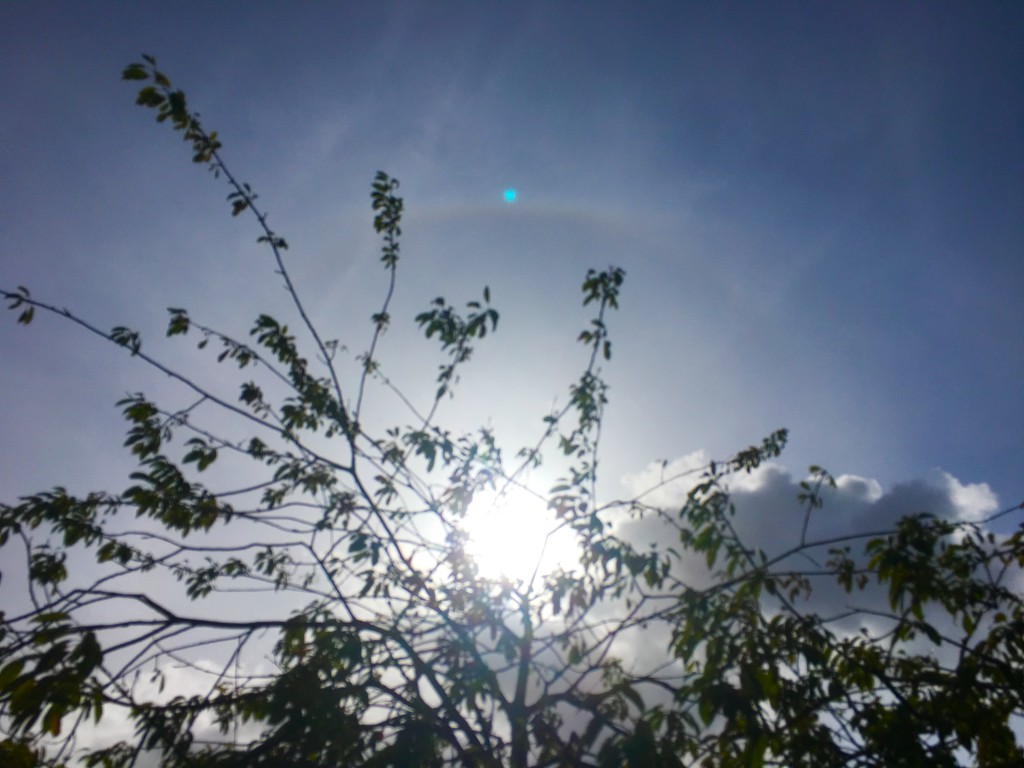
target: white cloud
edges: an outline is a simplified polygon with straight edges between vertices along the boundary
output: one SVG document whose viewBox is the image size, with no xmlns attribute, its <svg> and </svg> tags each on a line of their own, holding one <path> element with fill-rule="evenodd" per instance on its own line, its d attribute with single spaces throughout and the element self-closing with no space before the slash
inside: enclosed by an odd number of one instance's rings
<svg viewBox="0 0 1024 768">
<path fill-rule="evenodd" d="M 998 510 L 999 502 L 996 495 L 988 485 L 984 483 L 964 484 L 948 473 L 940 469 L 936 468 L 929 474 L 927 482 L 937 488 L 946 490 L 957 510 L 959 519 L 971 521 L 983 520 Z"/>
<path fill-rule="evenodd" d="M 881 498 L 883 494 L 883 489 L 878 481 L 853 475 L 842 475 L 836 478 L 836 482 L 837 488 L 852 497 L 861 499 L 870 502 L 874 502 Z"/>
<path fill-rule="evenodd" d="M 900 482 L 885 490 L 877 480 L 850 475 L 836 477 L 836 488 L 822 488 L 823 507 L 811 512 L 807 535 L 808 541 L 828 539 L 840 535 L 887 529 L 902 516 L 924 512 L 943 519 L 971 522 L 981 521 L 999 509 L 998 497 L 986 483 L 964 483 L 945 471 L 934 469 L 923 478 Z M 798 500 L 803 477 L 794 476 L 784 465 L 769 462 L 752 472 L 733 475 L 726 482 L 736 509 L 735 524 L 740 535 L 752 545 L 769 553 L 782 551 L 798 543 L 806 509 Z M 643 469 L 623 478 L 624 485 L 648 504 L 670 510 L 681 508 L 707 457 L 705 451 L 698 451 L 669 462 L 653 462 Z M 659 523 L 645 520 L 619 523 L 621 530 L 637 541 L 660 540 L 650 528 Z"/>
<path fill-rule="evenodd" d="M 629 490 L 631 496 L 641 497 L 642 501 L 653 506 L 668 508 L 681 505 L 688 491 L 693 484 L 694 477 L 708 463 L 709 458 L 705 451 L 699 450 L 671 461 L 667 460 L 652 462 L 640 471 L 626 475 L 622 482 Z"/>
<path fill-rule="evenodd" d="M 747 548 L 763 550 L 769 558 L 785 554 L 800 544 L 805 521 L 807 549 L 776 564 L 777 569 L 824 570 L 836 540 L 866 534 L 880 535 L 892 529 L 901 517 L 924 512 L 946 520 L 978 523 L 1000 508 L 997 496 L 986 483 L 965 483 L 943 470 L 933 470 L 924 477 L 897 483 L 885 490 L 877 480 L 845 474 L 837 478 L 835 488 L 822 488 L 822 507 L 809 511 L 799 500 L 801 476 L 795 476 L 781 464 L 768 463 L 753 472 L 729 477 L 727 484 L 736 511 L 731 523 Z M 847 593 L 831 575 L 823 574 L 812 579 L 812 593 L 799 608 L 827 617 L 858 609 L 867 610 L 833 626 L 839 631 L 854 631 L 871 623 L 870 612 L 889 613 L 887 591 L 872 580 L 864 590 Z M 646 488 L 655 488 L 643 498 L 671 514 L 682 508 L 688 490 L 699 478 L 690 470 L 706 456 L 701 451 L 667 463 L 655 462 L 623 479 L 630 492 L 641 496 Z M 677 533 L 663 520 L 651 515 L 639 520 L 619 520 L 616 532 L 643 550 L 655 541 L 662 550 L 678 543 Z M 678 578 L 695 589 L 709 585 L 714 578 L 703 557 L 684 555 L 673 568 Z M 866 537 L 849 540 L 854 559 L 863 552 Z M 1005 577 L 1019 582 L 1020 574 L 1012 573 Z"/>
</svg>

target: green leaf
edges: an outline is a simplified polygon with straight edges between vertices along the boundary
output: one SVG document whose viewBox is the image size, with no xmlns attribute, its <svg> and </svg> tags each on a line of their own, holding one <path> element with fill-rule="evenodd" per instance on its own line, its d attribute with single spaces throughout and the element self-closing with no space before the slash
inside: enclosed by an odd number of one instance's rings
<svg viewBox="0 0 1024 768">
<path fill-rule="evenodd" d="M 122 80 L 144 80 L 148 79 L 149 75 L 144 64 L 134 63 L 129 65 L 122 71 Z"/>
<path fill-rule="evenodd" d="M 0 671 L 0 690 L 8 690 L 21 674 L 25 664 L 25 658 L 20 658 L 12 661 L 5 665 Z"/>
<path fill-rule="evenodd" d="M 59 736 L 61 728 L 61 723 L 64 712 L 63 708 L 57 704 L 53 704 L 47 711 L 43 719 L 42 727 L 44 731 L 52 736 Z"/>
<path fill-rule="evenodd" d="M 701 718 L 705 725 L 710 725 L 715 715 L 716 708 L 710 697 L 710 692 L 705 692 L 700 698 L 698 706 L 698 711 Z"/>
<path fill-rule="evenodd" d="M 748 742 L 747 751 L 747 764 L 748 768 L 763 768 L 765 761 L 765 756 L 767 749 L 767 737 L 763 732 L 759 732 L 756 737 L 752 741 Z"/>
<path fill-rule="evenodd" d="M 71 617 L 65 612 L 58 611 L 56 612 L 49 612 L 38 614 L 32 617 L 32 622 L 39 624 L 62 622 L 66 621 Z"/>
<path fill-rule="evenodd" d="M 0 742 L 0 764 L 7 768 L 38 768 L 41 764 L 39 755 L 26 744 L 9 738 Z"/>
<path fill-rule="evenodd" d="M 136 100 L 137 105 L 149 107 L 157 107 L 161 105 L 166 101 L 166 97 L 158 91 L 155 86 L 148 86 L 139 91 Z"/>
<path fill-rule="evenodd" d="M 190 326 L 190 320 L 186 310 L 178 308 L 167 308 L 171 316 L 168 327 L 166 336 L 182 335 L 188 333 Z"/>
<path fill-rule="evenodd" d="M 643 713 L 645 710 L 645 705 L 643 700 L 639 693 L 631 686 L 628 683 L 624 682 L 618 686 L 616 690 L 632 703 L 633 703 L 639 712 Z"/>
</svg>

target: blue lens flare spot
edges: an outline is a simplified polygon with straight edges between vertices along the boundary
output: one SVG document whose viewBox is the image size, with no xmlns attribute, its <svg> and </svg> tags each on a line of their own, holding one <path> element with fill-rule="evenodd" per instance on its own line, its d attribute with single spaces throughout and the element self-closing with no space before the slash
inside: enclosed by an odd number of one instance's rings
<svg viewBox="0 0 1024 768">
<path fill-rule="evenodd" d="M 513 188 L 506 188 L 503 194 L 504 200 L 508 203 L 512 203 L 516 200 L 517 194 L 516 190 Z"/>
</svg>

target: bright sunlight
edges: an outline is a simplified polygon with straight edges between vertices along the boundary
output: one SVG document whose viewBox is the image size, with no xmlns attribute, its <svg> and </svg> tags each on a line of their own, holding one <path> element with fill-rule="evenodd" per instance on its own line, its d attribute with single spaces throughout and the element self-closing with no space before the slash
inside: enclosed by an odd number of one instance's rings
<svg viewBox="0 0 1024 768">
<path fill-rule="evenodd" d="M 464 528 L 469 535 L 468 553 L 475 559 L 482 576 L 489 578 L 507 578 L 517 582 L 528 582 L 536 574 L 541 576 L 560 566 L 570 569 L 579 556 L 572 532 L 566 528 L 559 528 L 554 513 L 548 509 L 544 500 L 521 488 L 509 487 L 501 492 L 488 489 L 477 492 L 463 521 Z"/>
</svg>

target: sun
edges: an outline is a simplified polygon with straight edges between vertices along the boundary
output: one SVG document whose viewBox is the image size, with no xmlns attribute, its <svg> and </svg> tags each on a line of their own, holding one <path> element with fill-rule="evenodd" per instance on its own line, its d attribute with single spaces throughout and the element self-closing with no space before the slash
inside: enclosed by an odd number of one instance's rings
<svg viewBox="0 0 1024 768">
<path fill-rule="evenodd" d="M 541 576 L 559 567 L 570 568 L 580 559 L 573 533 L 566 527 L 561 527 L 552 511 L 548 509 L 544 500 L 522 488 L 511 486 L 503 490 L 486 489 L 476 493 L 462 522 L 463 527 L 469 537 L 467 552 L 474 560 L 482 577 L 495 579 L 506 578 L 516 582 L 527 583 L 536 575 Z"/>
</svg>

